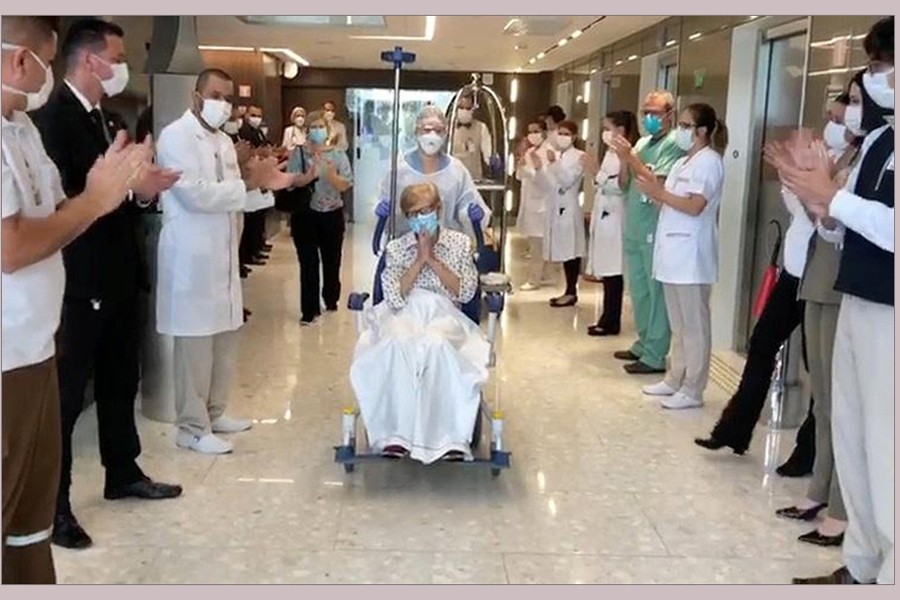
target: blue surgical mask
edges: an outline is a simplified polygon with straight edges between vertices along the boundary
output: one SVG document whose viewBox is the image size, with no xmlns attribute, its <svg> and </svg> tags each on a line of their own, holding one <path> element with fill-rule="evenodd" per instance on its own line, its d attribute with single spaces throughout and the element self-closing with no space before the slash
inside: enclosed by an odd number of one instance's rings
<svg viewBox="0 0 900 600">
<path fill-rule="evenodd" d="M 431 211 L 433 212 L 420 214 L 409 218 L 408 221 L 410 228 L 414 233 L 418 234 L 424 231 L 428 233 L 430 236 L 434 236 L 437 231 L 439 224 L 437 211 Z"/>
<path fill-rule="evenodd" d="M 320 145 L 324 144 L 327 140 L 327 132 L 325 128 L 319 127 L 309 129 L 308 136 L 307 136 L 310 141 L 315 144 Z"/>
<path fill-rule="evenodd" d="M 652 114 L 646 114 L 643 119 L 643 125 L 648 134 L 655 137 L 662 129 L 662 120 L 659 116 Z"/>
</svg>

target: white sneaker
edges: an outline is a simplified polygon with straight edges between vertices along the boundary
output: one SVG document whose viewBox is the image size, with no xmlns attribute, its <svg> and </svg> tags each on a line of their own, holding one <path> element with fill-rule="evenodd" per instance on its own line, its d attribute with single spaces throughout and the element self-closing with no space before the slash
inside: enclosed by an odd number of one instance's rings
<svg viewBox="0 0 900 600">
<path fill-rule="evenodd" d="M 211 425 L 213 433 L 236 433 L 246 431 L 252 428 L 252 424 L 250 421 L 234 419 L 224 415 L 213 421 Z"/>
<path fill-rule="evenodd" d="M 684 409 L 699 408 L 705 404 L 702 399 L 697 399 L 689 397 L 684 394 L 679 392 L 667 398 L 660 400 L 660 403 L 663 408 L 675 410 Z"/>
<path fill-rule="evenodd" d="M 208 434 L 202 437 L 185 432 L 180 431 L 177 436 L 176 441 L 177 446 L 184 449 L 189 449 L 204 454 L 217 455 L 231 453 L 233 450 L 233 445 L 229 442 L 223 440 L 212 434 Z"/>
<path fill-rule="evenodd" d="M 533 291 L 538 289 L 541 287 L 540 284 L 535 284 L 530 282 L 526 282 L 526 283 L 521 286 L 520 285 L 520 290 L 523 291 Z"/>
<path fill-rule="evenodd" d="M 644 395 L 653 396 L 672 396 L 676 394 L 677 390 L 672 388 L 664 381 L 655 384 L 646 386 L 642 389 Z"/>
</svg>

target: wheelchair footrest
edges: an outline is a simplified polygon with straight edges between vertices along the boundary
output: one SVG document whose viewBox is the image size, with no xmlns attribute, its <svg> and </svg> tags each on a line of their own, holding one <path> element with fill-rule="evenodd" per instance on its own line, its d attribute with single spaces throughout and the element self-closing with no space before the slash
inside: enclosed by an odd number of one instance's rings
<svg viewBox="0 0 900 600">
<path fill-rule="evenodd" d="M 490 462 L 493 467 L 501 469 L 505 469 L 510 467 L 510 459 L 511 453 L 504 451 L 492 450 Z"/>
</svg>

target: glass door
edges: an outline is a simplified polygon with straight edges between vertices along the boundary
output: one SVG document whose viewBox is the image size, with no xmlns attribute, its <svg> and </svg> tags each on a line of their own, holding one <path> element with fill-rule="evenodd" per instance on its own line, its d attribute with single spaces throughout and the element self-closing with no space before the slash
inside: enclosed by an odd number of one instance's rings
<svg viewBox="0 0 900 600">
<path fill-rule="evenodd" d="M 354 221 L 358 223 L 371 223 L 375 220 L 374 209 L 378 202 L 381 182 L 390 169 L 391 134 L 392 124 L 393 90 L 378 88 L 350 88 L 346 94 L 346 105 L 351 113 L 355 133 L 352 151 L 354 162 Z M 415 120 L 418 113 L 425 105 L 433 104 L 445 112 L 456 91 L 400 90 L 400 125 L 398 143 L 400 154 L 415 148 Z"/>
</svg>

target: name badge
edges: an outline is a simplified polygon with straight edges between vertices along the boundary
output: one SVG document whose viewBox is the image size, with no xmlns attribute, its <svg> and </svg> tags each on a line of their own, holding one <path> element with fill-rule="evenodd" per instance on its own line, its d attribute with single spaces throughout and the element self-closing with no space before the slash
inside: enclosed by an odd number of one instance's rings
<svg viewBox="0 0 900 600">
<path fill-rule="evenodd" d="M 652 244 L 654 239 L 654 234 L 651 233 L 647 235 L 647 242 L 648 244 Z"/>
</svg>

